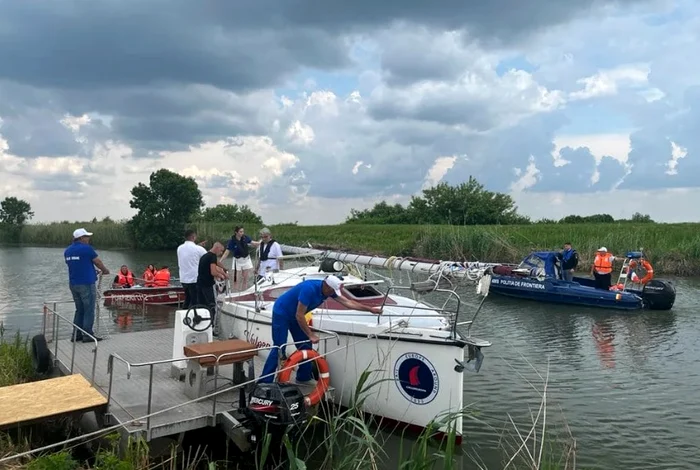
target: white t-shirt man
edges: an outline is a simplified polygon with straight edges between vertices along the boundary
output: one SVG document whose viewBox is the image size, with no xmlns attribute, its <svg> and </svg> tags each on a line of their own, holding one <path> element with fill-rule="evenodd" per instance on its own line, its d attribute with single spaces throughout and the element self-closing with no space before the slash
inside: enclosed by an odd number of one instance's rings
<svg viewBox="0 0 700 470">
<path fill-rule="evenodd" d="M 179 270 L 180 282 L 183 284 L 194 284 L 197 283 L 199 259 L 208 251 L 203 247 L 188 240 L 178 247 L 177 252 Z"/>
<path fill-rule="evenodd" d="M 268 259 L 264 261 L 261 260 L 258 272 L 259 276 L 264 276 L 267 271 L 268 266 L 271 271 L 279 269 L 279 263 L 277 258 L 284 256 L 280 245 L 275 240 L 270 247 L 270 250 L 268 254 Z M 268 242 L 263 241 L 258 249 L 260 255 L 266 251 Z"/>
</svg>

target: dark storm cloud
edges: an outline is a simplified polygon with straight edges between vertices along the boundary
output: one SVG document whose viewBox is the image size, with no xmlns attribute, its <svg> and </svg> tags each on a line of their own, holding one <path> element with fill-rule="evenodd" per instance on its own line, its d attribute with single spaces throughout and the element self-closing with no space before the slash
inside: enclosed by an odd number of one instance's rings
<svg viewBox="0 0 700 470">
<path fill-rule="evenodd" d="M 303 67 L 331 70 L 351 64 L 345 34 L 361 33 L 401 22 L 426 25 L 436 30 L 468 29 L 471 37 L 509 41 L 546 26 L 566 21 L 577 13 L 606 2 L 590 0 L 571 2 L 544 0 L 529 2 L 525 9 L 515 7 L 515 1 L 465 2 L 461 0 L 360 2 L 302 0 L 243 2 L 164 0 L 140 2 L 130 0 L 74 1 L 59 2 L 0 2 L 0 79 L 35 87 L 15 97 L 17 126 L 29 119 L 22 106 L 36 101 L 36 93 L 52 96 L 43 106 L 60 106 L 59 113 L 81 114 L 91 112 L 114 115 L 114 136 L 125 140 L 140 150 L 171 150 L 212 138 L 246 132 L 264 132 L 258 125 L 242 125 L 240 120 L 198 116 L 202 109 L 231 110 L 227 100 L 209 101 L 188 84 L 203 84 L 240 94 L 280 84 Z M 67 154 L 72 146 L 62 129 L 42 127 L 36 131 L 45 133 L 45 147 L 55 148 L 55 154 Z M 23 144 L 19 131 L 7 137 L 13 148 L 25 154 L 43 149 Z M 448 77 L 456 73 L 453 61 L 436 61 L 437 77 Z M 454 108 L 443 111 L 443 119 L 455 121 L 465 118 L 467 109 Z M 476 129 L 491 125 L 491 116 L 469 117 Z M 425 119 L 438 112 L 437 108 L 426 107 L 414 113 L 416 118 Z M 395 61 L 393 67 L 394 75 L 423 73 L 403 68 Z M 142 121 L 124 122 L 137 116 Z"/>
</svg>

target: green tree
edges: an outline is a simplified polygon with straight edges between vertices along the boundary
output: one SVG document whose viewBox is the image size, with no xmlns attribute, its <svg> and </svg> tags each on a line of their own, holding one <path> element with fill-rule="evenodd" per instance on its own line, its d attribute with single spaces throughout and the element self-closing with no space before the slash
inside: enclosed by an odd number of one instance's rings
<svg viewBox="0 0 700 470">
<path fill-rule="evenodd" d="M 201 216 L 201 220 L 208 222 L 219 222 L 237 224 L 246 224 L 263 225 L 262 218 L 251 210 L 247 205 L 227 204 L 220 204 L 216 206 L 205 208 Z"/>
<path fill-rule="evenodd" d="M 413 196 L 406 208 L 398 204 L 392 206 L 383 201 L 377 204 L 373 208 L 362 211 L 352 210 L 347 222 L 354 223 L 417 224 L 485 225 L 500 224 L 531 224 L 530 218 L 519 215 L 513 199 L 507 194 L 489 191 L 471 176 L 468 181 L 456 186 L 452 186 L 446 183 L 441 183 L 433 187 L 423 190 L 422 196 Z"/>
<path fill-rule="evenodd" d="M 131 190 L 132 198 L 129 205 L 139 212 L 129 221 L 129 226 L 132 233 L 137 247 L 148 249 L 175 249 L 183 240 L 183 234 L 185 227 L 199 212 L 203 205 L 202 194 L 195 180 L 190 177 L 185 177 L 165 169 L 160 169 L 150 175 L 149 186 L 140 183 Z"/>
<path fill-rule="evenodd" d="M 18 228 L 20 228 L 25 225 L 27 221 L 31 219 L 34 215 L 34 213 L 31 209 L 31 205 L 26 201 L 13 197 L 6 197 L 0 204 L 0 224 Z"/>
<path fill-rule="evenodd" d="M 521 222 L 517 214 L 517 209 L 513 200 L 509 195 L 486 190 L 476 179 L 470 176 L 468 181 L 456 186 L 451 186 L 444 182 L 424 190 L 422 197 L 413 197 L 408 208 L 413 218 L 419 223 L 466 225 L 477 225 L 510 224 L 516 221 Z"/>
<path fill-rule="evenodd" d="M 407 224 L 412 223 L 407 209 L 399 204 L 390 205 L 384 201 L 380 201 L 373 208 L 360 211 L 351 208 L 350 216 L 345 220 L 349 223 L 392 224 Z"/>
<path fill-rule="evenodd" d="M 641 214 L 640 212 L 636 212 L 631 216 L 631 221 L 635 223 L 654 223 L 654 220 L 651 219 L 650 215 L 646 214 Z"/>
</svg>

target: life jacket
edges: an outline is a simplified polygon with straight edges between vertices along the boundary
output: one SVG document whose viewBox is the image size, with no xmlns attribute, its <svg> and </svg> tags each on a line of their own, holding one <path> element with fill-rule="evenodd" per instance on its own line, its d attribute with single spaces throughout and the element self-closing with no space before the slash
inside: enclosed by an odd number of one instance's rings
<svg viewBox="0 0 700 470">
<path fill-rule="evenodd" d="M 134 284 L 133 275 L 131 271 L 128 271 L 126 275 L 123 274 L 120 269 L 117 275 L 117 284 L 121 286 L 133 286 Z"/>
<path fill-rule="evenodd" d="M 597 254 L 594 261 L 594 265 L 595 271 L 601 274 L 607 274 L 612 272 L 612 262 L 610 261 L 610 257 L 613 256 L 611 253 L 606 253 L 603 255 Z"/>
<path fill-rule="evenodd" d="M 249 255 L 249 249 L 248 244 L 245 243 L 244 238 L 239 239 L 238 241 L 233 235 L 232 240 L 233 244 L 237 246 L 238 250 L 237 251 L 240 256 L 236 256 L 236 253 L 234 253 L 234 257 L 245 258 Z"/>
<path fill-rule="evenodd" d="M 260 246 L 260 254 L 259 261 L 267 261 L 268 257 L 271 247 L 275 242 L 275 241 L 276 240 L 272 239 L 268 242 L 268 244 L 261 243 Z"/>
<path fill-rule="evenodd" d="M 169 285 L 171 276 L 168 268 L 159 270 L 155 273 L 154 280 L 154 286 L 159 287 L 165 287 Z"/>
<path fill-rule="evenodd" d="M 146 269 L 148 270 L 145 270 L 142 276 L 146 287 L 153 287 L 154 283 L 153 284 L 154 278 L 155 276 L 153 271 Z"/>
</svg>

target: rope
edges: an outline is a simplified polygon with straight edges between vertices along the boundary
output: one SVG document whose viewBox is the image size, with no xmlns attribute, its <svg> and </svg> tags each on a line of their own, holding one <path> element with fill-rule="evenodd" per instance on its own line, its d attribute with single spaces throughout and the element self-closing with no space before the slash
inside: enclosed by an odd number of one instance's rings
<svg viewBox="0 0 700 470">
<path fill-rule="evenodd" d="M 397 258 L 396 256 L 389 256 L 391 257 L 387 258 L 383 265 L 383 266 L 391 271 L 393 267 L 394 263 Z"/>
<path fill-rule="evenodd" d="M 177 405 L 136 418 L 112 426 L 41 447 L 6 457 L 0 458 L 0 464 L 16 459 L 24 457 L 85 439 L 98 437 L 116 430 L 134 422 L 143 421 L 154 416 L 219 395 L 225 393 L 256 383 L 260 378 L 273 376 L 283 370 L 292 369 L 304 363 L 311 362 L 316 359 L 309 359 L 287 368 L 283 368 L 272 373 L 231 387 L 210 393 L 198 398 L 187 401 Z M 333 353 L 349 348 L 350 344 L 348 344 L 319 355 L 319 357 L 325 357 Z M 368 337 L 351 343 L 354 345 L 374 338 Z"/>
</svg>

